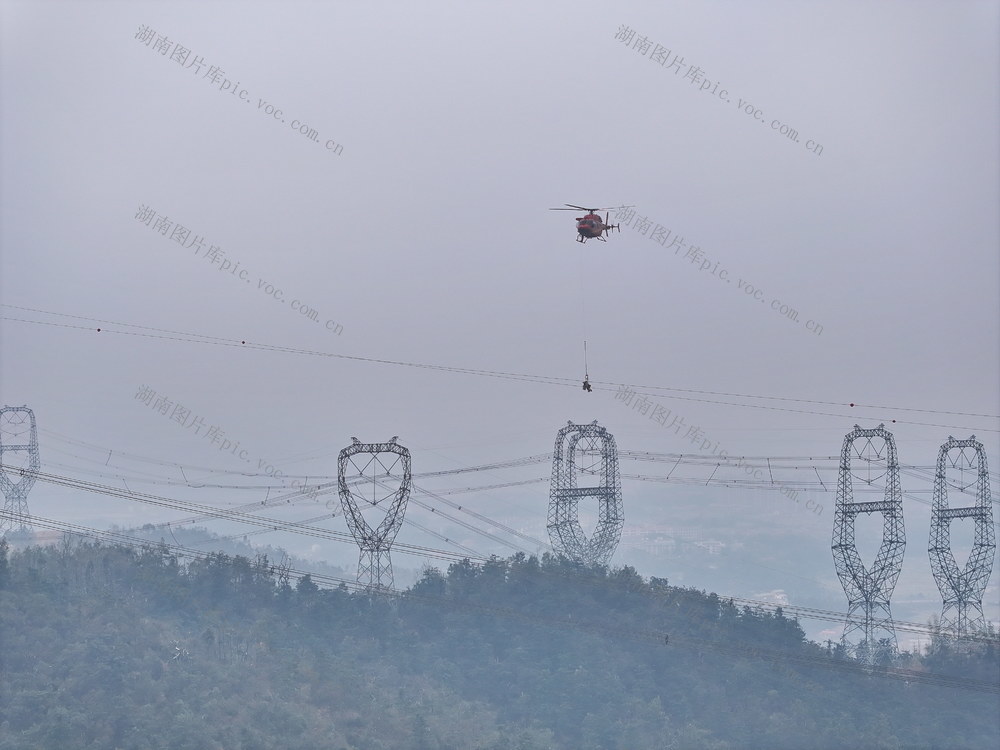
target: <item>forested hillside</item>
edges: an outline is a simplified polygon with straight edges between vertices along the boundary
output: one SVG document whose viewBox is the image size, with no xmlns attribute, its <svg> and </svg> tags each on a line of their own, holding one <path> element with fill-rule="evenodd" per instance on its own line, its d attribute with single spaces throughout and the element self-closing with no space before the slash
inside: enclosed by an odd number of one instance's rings
<svg viewBox="0 0 1000 750">
<path fill-rule="evenodd" d="M 999 680 L 1000 664 L 995 640 L 958 648 L 937 637 L 925 655 L 902 655 L 896 663 L 866 674 L 831 649 L 806 641 L 798 623 L 777 613 L 740 609 L 719 597 L 643 578 L 630 568 L 585 570 L 548 556 L 451 565 L 445 572 L 431 569 L 406 594 L 390 597 L 319 586 L 310 576 L 282 576 L 267 559 L 213 555 L 185 561 L 165 546 L 130 547 L 70 542 L 0 554 L 0 750 L 100 748 L 263 749 L 576 750 L 723 748 L 995 748 L 1000 731 L 1000 698 L 985 685 Z"/>
</svg>

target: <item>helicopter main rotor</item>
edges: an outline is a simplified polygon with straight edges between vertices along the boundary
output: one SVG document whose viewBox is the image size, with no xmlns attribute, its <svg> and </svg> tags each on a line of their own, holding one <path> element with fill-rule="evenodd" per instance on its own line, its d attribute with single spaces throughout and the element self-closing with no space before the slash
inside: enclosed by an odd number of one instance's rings
<svg viewBox="0 0 1000 750">
<path fill-rule="evenodd" d="M 548 210 L 578 210 L 590 213 L 596 213 L 600 211 L 609 211 L 620 207 L 588 208 L 571 204 L 564 204 L 565 208 L 551 208 Z"/>
</svg>

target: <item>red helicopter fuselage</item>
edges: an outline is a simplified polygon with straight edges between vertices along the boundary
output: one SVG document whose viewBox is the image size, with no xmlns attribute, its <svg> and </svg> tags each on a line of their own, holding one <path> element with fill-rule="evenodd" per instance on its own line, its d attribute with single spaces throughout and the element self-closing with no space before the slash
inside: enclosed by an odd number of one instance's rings
<svg viewBox="0 0 1000 750">
<path fill-rule="evenodd" d="M 581 237 L 590 239 L 599 238 L 606 227 L 605 223 L 600 216 L 594 213 L 589 213 L 584 216 L 577 218 L 577 231 Z"/>
<path fill-rule="evenodd" d="M 562 211 L 571 210 L 583 211 L 584 215 L 576 218 L 578 235 L 575 240 L 582 243 L 590 239 L 597 239 L 603 242 L 607 240 L 601 235 L 612 230 L 620 230 L 618 225 L 608 225 L 608 214 L 602 219 L 598 212 L 602 210 L 610 212 L 611 208 L 592 208 L 567 203 L 562 207 L 549 209 Z"/>
</svg>

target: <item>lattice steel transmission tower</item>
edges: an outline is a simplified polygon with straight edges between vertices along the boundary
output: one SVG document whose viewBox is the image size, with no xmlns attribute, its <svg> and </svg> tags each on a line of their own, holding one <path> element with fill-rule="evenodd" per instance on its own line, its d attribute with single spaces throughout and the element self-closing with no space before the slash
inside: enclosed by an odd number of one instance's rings
<svg viewBox="0 0 1000 750">
<path fill-rule="evenodd" d="M 0 482 L 0 490 L 4 496 L 4 511 L 0 519 L 0 536 L 10 532 L 28 533 L 32 529 L 26 498 L 36 479 L 40 465 L 35 418 L 32 410 L 26 406 L 16 407 L 7 406 L 0 409 Z M 12 481 L 11 477 L 15 477 L 18 481 Z"/>
<path fill-rule="evenodd" d="M 612 435 L 595 421 L 586 425 L 578 425 L 570 422 L 558 432 L 555 444 L 547 527 L 553 548 L 570 559 L 588 565 L 607 565 L 619 542 L 624 521 L 622 493 L 616 443 Z M 579 500 L 585 498 L 598 498 L 598 521 L 591 540 L 587 538 L 579 522 Z M 600 484 L 579 486 L 580 473 L 599 477 Z"/>
<path fill-rule="evenodd" d="M 986 455 L 982 444 L 973 435 L 969 439 L 958 440 L 950 436 L 940 449 L 936 467 L 930 535 L 928 548 L 933 574 L 943 599 L 941 625 L 960 636 L 982 631 L 986 626 L 982 605 L 982 597 L 992 570 L 996 544 Z M 959 469 L 963 475 L 966 468 L 977 470 L 975 480 L 966 485 L 963 481 L 956 487 L 963 491 L 975 483 L 976 489 L 976 503 L 971 506 L 949 509 L 946 473 L 949 468 Z M 963 570 L 959 570 L 951 547 L 950 528 L 952 519 L 973 518 L 975 523 L 974 542 Z M 957 449 L 959 453 L 953 462 L 949 456 L 950 452 Z"/>
<path fill-rule="evenodd" d="M 849 605 L 842 642 L 858 660 L 870 665 L 876 664 L 896 650 L 897 644 L 890 608 L 890 598 L 900 573 L 905 545 L 902 500 L 897 454 L 893 435 L 881 425 L 874 429 L 862 429 L 856 424 L 854 430 L 845 436 L 840 462 L 832 547 L 836 569 L 848 599 Z M 883 513 L 883 535 L 878 554 L 870 570 L 865 568 L 858 553 L 855 540 L 855 522 L 858 514 L 878 513 Z M 855 502 L 853 498 L 853 476 L 869 484 L 885 476 L 884 500 L 871 502 Z M 852 474 L 852 458 L 858 458 L 867 464 L 868 478 Z M 884 474 L 872 477 L 873 465 L 876 472 L 884 461 Z M 855 440 L 863 440 L 861 451 L 854 448 Z M 881 452 L 876 449 L 875 440 L 883 443 Z"/>
<path fill-rule="evenodd" d="M 340 451 L 338 462 L 338 485 L 344 514 L 352 535 L 360 548 L 360 556 L 357 580 L 371 589 L 392 588 L 393 582 L 390 554 L 390 547 L 401 526 L 411 487 L 410 451 L 397 443 L 397 437 L 393 437 L 388 443 L 362 443 L 355 437 L 352 445 Z M 379 516 L 384 509 L 384 515 L 374 529 L 364 515 Z M 385 490 L 385 484 L 399 481 L 398 490 Z"/>
</svg>

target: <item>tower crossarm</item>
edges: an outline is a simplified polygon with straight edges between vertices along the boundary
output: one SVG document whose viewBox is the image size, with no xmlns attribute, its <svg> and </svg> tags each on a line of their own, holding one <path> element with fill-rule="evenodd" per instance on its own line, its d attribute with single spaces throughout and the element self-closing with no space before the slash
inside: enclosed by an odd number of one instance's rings
<svg viewBox="0 0 1000 750">
<path fill-rule="evenodd" d="M 842 503 L 838 510 L 844 513 L 855 515 L 861 513 L 871 513 L 875 512 L 894 513 L 898 511 L 898 503 L 893 501 L 886 501 L 881 501 Z"/>
<path fill-rule="evenodd" d="M 984 517 L 988 518 L 992 515 L 989 508 L 977 506 L 967 506 L 958 508 L 944 508 L 935 510 L 935 515 L 942 520 L 947 520 L 965 518 L 977 518 Z"/>
<path fill-rule="evenodd" d="M 563 500 L 568 500 L 588 498 L 596 496 L 603 488 L 597 487 L 573 487 L 571 488 L 566 488 L 553 491 L 552 495 L 557 498 Z"/>
</svg>

